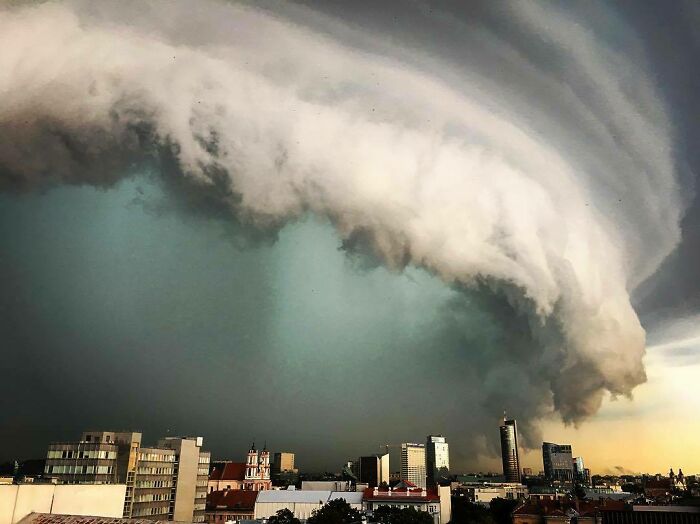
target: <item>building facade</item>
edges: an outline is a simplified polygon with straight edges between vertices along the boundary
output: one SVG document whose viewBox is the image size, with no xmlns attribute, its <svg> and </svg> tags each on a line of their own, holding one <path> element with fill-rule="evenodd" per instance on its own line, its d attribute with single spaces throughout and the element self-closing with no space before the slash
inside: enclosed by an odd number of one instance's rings
<svg viewBox="0 0 700 524">
<path fill-rule="evenodd" d="M 362 492 L 343 492 L 300 490 L 266 490 L 258 493 L 255 505 L 254 519 L 268 519 L 282 509 L 289 509 L 297 519 L 305 520 L 312 516 L 313 512 L 321 508 L 325 504 L 334 499 L 343 498 L 353 509 L 362 510 Z"/>
<path fill-rule="evenodd" d="M 411 487 L 409 483 L 403 483 L 402 487 L 382 489 L 378 488 L 367 488 L 363 495 L 363 509 L 370 515 L 380 507 L 385 506 L 403 508 L 412 508 L 419 511 L 427 512 L 433 519 L 434 524 L 447 524 L 451 519 L 451 494 L 449 486 L 442 486 L 435 489 L 430 489 L 415 487 Z"/>
<path fill-rule="evenodd" d="M 64 485 L 31 483 L 29 484 L 16 484 L 0 485 L 0 524 L 14 524 L 25 518 L 32 513 L 55 514 L 86 515 L 94 517 L 104 517 L 117 518 L 122 516 L 125 493 L 125 484 L 104 484 L 98 485 L 78 484 Z"/>
<path fill-rule="evenodd" d="M 426 488 L 426 456 L 424 444 L 410 443 L 401 443 L 401 468 L 400 468 L 402 480 L 405 480 L 421 488 Z"/>
<path fill-rule="evenodd" d="M 514 419 L 506 419 L 504 415 L 503 423 L 500 427 L 500 435 L 502 459 L 503 473 L 506 482 L 521 483 L 521 472 L 519 458 L 519 454 L 517 430 L 517 425 Z"/>
<path fill-rule="evenodd" d="M 411 508 L 429 513 L 433 519 L 434 524 L 447 524 L 451 518 L 451 495 L 449 486 L 439 487 L 435 489 L 420 488 L 406 482 L 401 482 L 399 487 L 393 488 L 367 488 L 362 491 L 346 492 L 319 490 L 308 491 L 304 490 L 271 490 L 259 492 L 256 497 L 254 519 L 268 519 L 282 509 L 289 509 L 296 518 L 303 520 L 308 519 L 314 512 L 330 501 L 343 498 L 353 509 L 364 511 L 368 514 L 382 506 L 389 506 L 403 508 Z"/>
<path fill-rule="evenodd" d="M 389 484 L 389 453 L 375 454 L 358 458 L 359 468 L 359 475 L 358 482 L 365 483 L 370 487 L 375 487 L 384 483 Z"/>
<path fill-rule="evenodd" d="M 223 524 L 230 521 L 251 520 L 254 518 L 254 512 L 256 499 L 259 492 L 248 490 L 224 490 L 220 491 L 216 491 L 207 495 L 206 517 L 205 521 L 210 524 Z"/>
<path fill-rule="evenodd" d="M 516 483 L 467 483 L 459 486 L 456 491 L 463 495 L 470 502 L 483 505 L 489 505 L 492 500 L 497 498 L 509 500 L 516 500 L 523 499 L 528 497 L 528 490 L 527 486 Z"/>
<path fill-rule="evenodd" d="M 272 473 L 279 473 L 285 471 L 291 472 L 295 471 L 295 454 L 290 452 L 276 452 L 273 457 L 272 468 Z"/>
<path fill-rule="evenodd" d="M 244 489 L 248 490 L 259 491 L 267 490 L 271 489 L 270 466 L 270 461 L 269 452 L 265 446 L 259 453 L 253 443 L 247 457 L 245 474 L 244 479 Z"/>
<path fill-rule="evenodd" d="M 432 487 L 437 485 L 440 479 L 449 480 L 449 446 L 445 438 L 441 435 L 428 435 L 426 443 L 426 464 L 427 486 Z"/>
<path fill-rule="evenodd" d="M 570 445 L 563 445 L 546 442 L 542 444 L 542 450 L 545 478 L 550 481 L 555 482 L 572 483 L 574 479 L 574 466 L 572 454 L 572 449 Z"/>
<path fill-rule="evenodd" d="M 271 480 L 278 485 L 286 485 L 294 483 L 298 480 L 298 469 L 295 468 L 295 454 L 290 452 L 278 452 L 273 455 L 271 467 Z"/>
<path fill-rule="evenodd" d="M 167 437 L 158 441 L 158 447 L 170 450 L 175 453 L 175 461 L 173 475 L 176 484 L 172 487 L 173 495 L 170 501 L 169 514 L 177 521 L 183 521 L 204 522 L 205 518 L 207 486 L 209 473 L 210 453 L 202 450 L 203 437 Z"/>
<path fill-rule="evenodd" d="M 172 520 L 170 507 L 175 486 L 175 453 L 171 450 L 148 447 L 143 447 L 138 450 L 136 472 L 133 483 L 132 498 L 130 502 L 131 509 L 128 515 L 131 518 L 145 518 L 157 520 Z"/>
<path fill-rule="evenodd" d="M 209 453 L 201 450 L 202 437 L 176 437 L 162 439 L 155 447 L 142 447 L 142 435 L 138 432 L 102 432 L 84 432 L 79 442 L 51 443 L 48 448 L 45 473 L 61 484 L 122 484 L 126 486 L 121 515 L 126 518 L 145 518 L 151 520 L 178 520 L 196 522 L 204 522 L 205 501 L 209 464 Z"/>
<path fill-rule="evenodd" d="M 574 477 L 576 482 L 585 486 L 591 486 L 590 470 L 584 466 L 584 462 L 582 457 L 575 457 L 573 460 Z"/>
<path fill-rule="evenodd" d="M 227 462 L 217 462 L 213 463 L 213 468 L 210 474 L 208 482 L 208 493 L 224 490 L 240 490 L 244 489 L 244 485 L 246 469 L 246 462 Z"/>
</svg>

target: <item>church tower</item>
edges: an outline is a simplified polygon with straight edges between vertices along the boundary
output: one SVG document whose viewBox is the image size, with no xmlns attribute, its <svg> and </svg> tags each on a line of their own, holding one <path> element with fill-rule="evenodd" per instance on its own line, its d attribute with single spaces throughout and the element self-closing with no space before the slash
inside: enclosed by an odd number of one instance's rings
<svg viewBox="0 0 700 524">
<path fill-rule="evenodd" d="M 259 464 L 258 453 L 255 447 L 255 444 L 253 443 L 248 453 L 247 457 L 245 479 L 246 481 L 259 479 Z"/>
<path fill-rule="evenodd" d="M 259 469 L 260 479 L 264 481 L 266 480 L 270 480 L 270 463 L 269 452 L 267 449 L 265 443 L 264 447 L 260 453 L 259 460 Z"/>
</svg>

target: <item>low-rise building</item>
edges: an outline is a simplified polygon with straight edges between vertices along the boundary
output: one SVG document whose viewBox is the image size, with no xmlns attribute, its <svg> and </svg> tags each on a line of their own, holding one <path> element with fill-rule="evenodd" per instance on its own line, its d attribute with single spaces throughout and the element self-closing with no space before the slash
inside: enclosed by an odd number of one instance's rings
<svg viewBox="0 0 700 524">
<path fill-rule="evenodd" d="M 34 512 L 21 519 L 18 524 L 159 524 L 169 522 L 165 520 L 141 519 L 119 518 L 96 516 L 88 516 L 64 514 L 51 514 Z"/>
<path fill-rule="evenodd" d="M 342 498 L 358 511 L 363 509 L 363 494 L 359 492 L 343 492 L 300 490 L 268 490 L 259 492 L 255 505 L 254 519 L 266 519 L 276 514 L 277 510 L 288 509 L 300 520 L 307 519 L 317 510 L 331 500 Z"/>
<path fill-rule="evenodd" d="M 657 501 L 666 501 L 670 499 L 674 487 L 670 479 L 658 476 L 654 477 L 648 477 L 643 480 L 643 487 L 644 495 L 648 498 Z"/>
<path fill-rule="evenodd" d="M 339 481 L 333 480 L 335 481 L 302 481 L 301 488 L 302 491 L 332 491 L 343 492 L 354 491 L 354 487 L 351 481 L 345 481 L 343 480 Z"/>
<path fill-rule="evenodd" d="M 513 524 L 601 524 L 600 513 L 603 509 L 623 510 L 625 506 L 624 502 L 611 500 L 591 501 L 581 501 L 576 499 L 552 500 L 539 500 L 530 498 L 524 501 L 513 510 L 512 519 Z"/>
<path fill-rule="evenodd" d="M 634 493 L 619 491 L 615 491 L 609 488 L 584 488 L 585 498 L 588 500 L 604 500 L 602 499 L 621 500 L 627 502 L 631 501 L 640 496 Z"/>
<path fill-rule="evenodd" d="M 471 483 L 461 484 L 456 490 L 461 492 L 470 502 L 483 505 L 489 505 L 491 501 L 496 498 L 514 500 L 527 498 L 528 494 L 528 487 L 522 484 L 516 483 Z"/>
<path fill-rule="evenodd" d="M 600 524 L 700 524 L 700 506 L 692 506 L 654 505 L 634 505 L 619 509 L 611 508 L 603 508 L 600 513 Z"/>
<path fill-rule="evenodd" d="M 209 476 L 208 485 L 208 493 L 224 490 L 242 490 L 244 486 L 246 467 L 246 462 L 230 462 L 214 462 L 212 471 Z"/>
<path fill-rule="evenodd" d="M 124 484 L 89 485 L 85 484 L 73 485 L 47 484 L 32 483 L 28 484 L 0 485 L 0 524 L 15 524 L 32 513 L 86 515 L 105 517 L 122 517 L 126 488 Z"/>
<path fill-rule="evenodd" d="M 430 514 L 435 524 L 447 524 L 451 519 L 451 494 L 449 486 L 439 486 L 433 489 L 422 488 L 406 481 L 401 481 L 396 487 L 384 489 L 380 488 L 366 488 L 363 495 L 363 509 L 369 514 L 380 507 L 385 506 L 403 508 L 412 508 L 416 510 L 426 512 Z"/>
<path fill-rule="evenodd" d="M 562 487 L 540 486 L 531 486 L 528 488 L 529 494 L 529 498 L 534 501 L 553 501 L 566 499 L 570 495 L 570 490 Z"/>
<path fill-rule="evenodd" d="M 255 505 L 257 497 L 260 492 L 252 490 L 225 490 L 221 491 L 215 491 L 207 495 L 206 510 L 206 522 L 212 524 L 221 524 L 229 521 L 252 520 L 255 514 Z"/>
</svg>

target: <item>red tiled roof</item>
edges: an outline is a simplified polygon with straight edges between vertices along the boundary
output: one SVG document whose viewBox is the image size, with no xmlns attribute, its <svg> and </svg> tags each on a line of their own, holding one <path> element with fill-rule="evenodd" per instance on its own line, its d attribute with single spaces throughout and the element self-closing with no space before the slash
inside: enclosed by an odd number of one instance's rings
<svg viewBox="0 0 700 524">
<path fill-rule="evenodd" d="M 519 505 L 513 512 L 514 515 L 531 515 L 554 516 L 563 516 L 565 510 L 573 510 L 581 516 L 594 516 L 599 509 L 612 510 L 621 510 L 625 508 L 625 501 L 609 499 L 601 499 L 593 501 L 581 500 L 577 505 L 575 501 L 569 500 L 540 500 L 536 502 L 530 501 L 526 501 Z"/>
<path fill-rule="evenodd" d="M 409 488 L 416 488 L 419 487 L 415 484 L 409 481 L 405 480 L 400 480 L 394 487 L 394 489 Z"/>
<path fill-rule="evenodd" d="M 400 488 L 392 490 L 387 490 L 377 489 L 376 494 L 375 493 L 375 488 L 368 488 L 364 490 L 363 496 L 363 500 L 374 500 L 391 501 L 395 500 L 426 501 L 439 501 L 440 499 L 437 491 L 432 489 L 424 490 L 420 488 L 406 489 L 408 488 Z M 424 491 L 426 495 L 422 495 Z"/>
<path fill-rule="evenodd" d="M 244 481 L 245 475 L 246 463 L 228 462 L 227 463 L 219 464 L 215 466 L 210 475 L 210 480 L 233 480 Z"/>
<path fill-rule="evenodd" d="M 516 508 L 513 512 L 514 515 L 542 515 L 544 509 L 542 505 L 524 502 Z"/>
<path fill-rule="evenodd" d="M 21 519 L 18 524 L 152 524 L 163 523 L 172 524 L 165 520 L 132 519 L 122 518 L 116 518 L 93 516 L 84 516 L 38 513 L 33 512 Z"/>
<path fill-rule="evenodd" d="M 608 498 L 605 498 L 599 501 L 586 501 L 581 503 L 581 513 L 585 512 L 589 513 L 593 512 L 598 509 L 617 510 L 623 510 L 627 507 L 625 501 L 621 500 L 617 500 Z"/>
<path fill-rule="evenodd" d="M 555 510 L 550 511 L 545 514 L 545 517 L 562 517 L 567 515 L 561 510 L 559 509 L 553 509 Z"/>
<path fill-rule="evenodd" d="M 247 510 L 253 510 L 257 499 L 258 491 L 248 490 L 223 490 L 211 492 L 207 496 L 207 508 L 215 509 L 219 508 Z"/>
</svg>

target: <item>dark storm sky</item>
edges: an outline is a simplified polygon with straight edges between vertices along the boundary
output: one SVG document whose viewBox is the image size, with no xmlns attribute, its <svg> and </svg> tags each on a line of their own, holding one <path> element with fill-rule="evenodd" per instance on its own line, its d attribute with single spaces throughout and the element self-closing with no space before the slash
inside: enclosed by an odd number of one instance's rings
<svg viewBox="0 0 700 524">
<path fill-rule="evenodd" d="M 75 439 L 85 429 L 137 429 L 151 442 L 166 433 L 202 435 L 216 458 L 242 459 L 251 440 L 266 441 L 272 450 L 292 450 L 303 469 L 339 469 L 341 462 L 378 449 L 379 444 L 423 440 L 428 433 L 444 433 L 450 438 L 453 463 L 458 469 L 479 468 L 494 454 L 501 405 L 518 414 L 518 399 L 531 394 L 532 385 L 520 382 L 514 371 L 525 364 L 527 353 L 512 350 L 528 338 L 526 320 L 513 313 L 511 305 L 480 292 L 460 293 L 419 268 L 396 273 L 346 253 L 329 220 L 308 215 L 281 228 L 277 239 L 242 248 L 225 218 L 183 212 L 171 204 L 169 189 L 145 167 L 137 167 L 133 175 L 105 189 L 76 184 L 32 192 L 0 192 L 0 345 L 2 353 L 0 460 L 43 456 L 48 441 Z M 674 159 L 688 205 L 682 224 L 682 241 L 657 272 L 633 293 L 634 307 L 653 340 L 653 330 L 671 319 L 698 315 L 700 306 L 700 201 L 693 195 L 700 163 L 700 111 L 697 95 L 700 91 L 700 6 L 694 2 L 625 2 L 609 6 L 642 40 L 651 73 L 674 125 Z M 349 2 L 304 2 L 305 6 L 336 19 L 339 25 L 379 34 L 410 54 L 412 48 L 459 63 L 468 42 L 465 31 L 483 25 L 500 29 L 500 11 L 487 3 Z M 303 25 L 309 11 L 271 4 L 268 10 Z M 363 51 L 364 43 L 339 29 L 338 38 Z M 586 1 L 572 4 L 571 12 L 589 15 Z M 524 439 L 536 447 L 539 434 L 533 427 Z M 614 41 L 615 25 L 605 29 Z"/>
</svg>

